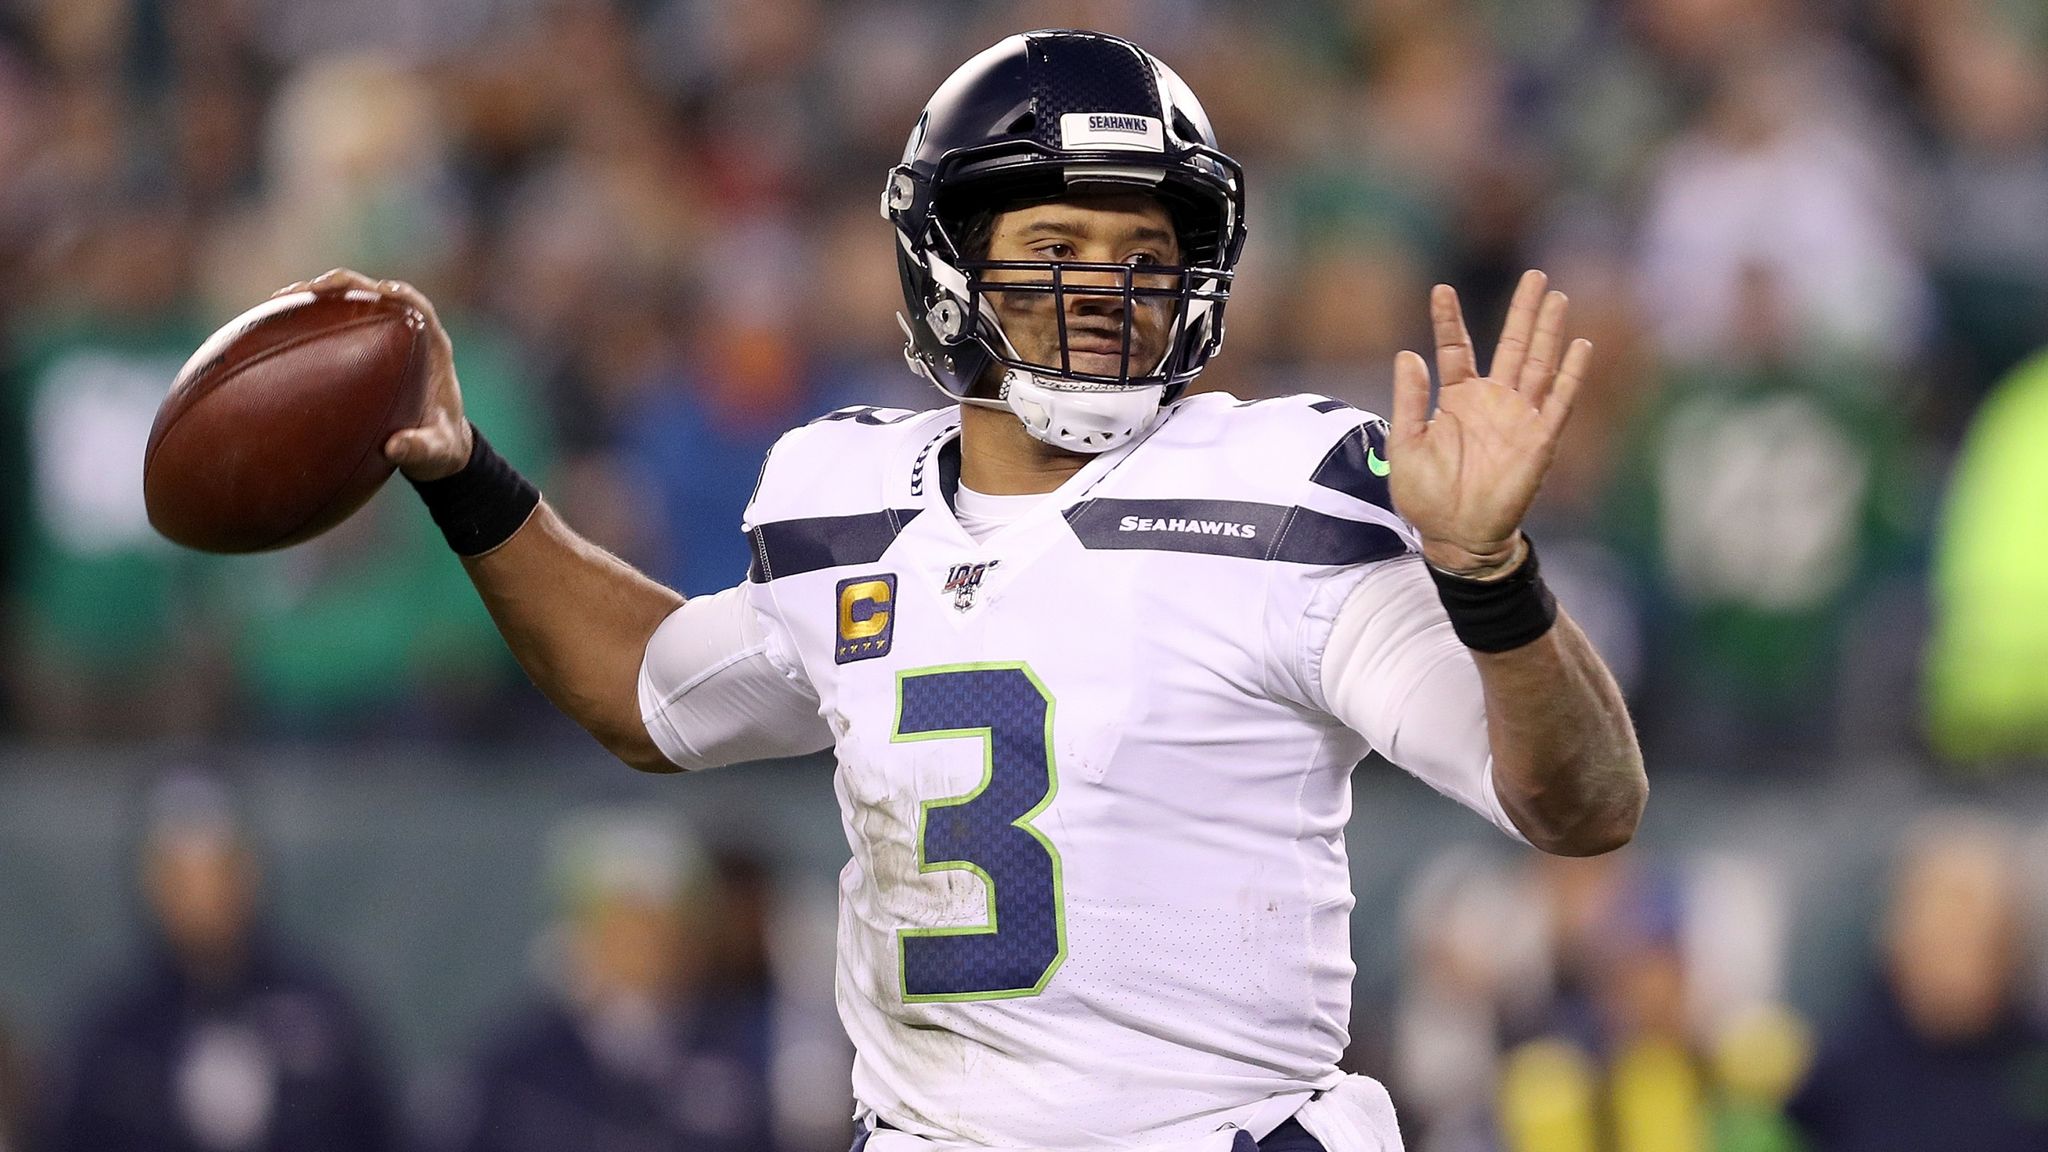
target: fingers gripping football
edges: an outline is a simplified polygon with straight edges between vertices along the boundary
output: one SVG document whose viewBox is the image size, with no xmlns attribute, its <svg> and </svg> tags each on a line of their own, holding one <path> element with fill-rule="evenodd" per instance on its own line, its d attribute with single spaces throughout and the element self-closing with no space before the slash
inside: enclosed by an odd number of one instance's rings
<svg viewBox="0 0 2048 1152">
<path fill-rule="evenodd" d="M 384 453 L 409 479 L 422 481 L 442 478 L 460 470 L 468 461 L 472 445 L 453 362 L 452 345 L 429 299 L 408 283 L 394 280 L 376 280 L 349 269 L 333 269 L 307 281 L 296 283 L 279 290 L 278 295 L 302 291 L 331 292 L 362 291 L 405 302 L 426 318 L 430 343 L 429 398 L 420 424 L 394 433 L 384 444 Z"/>
</svg>

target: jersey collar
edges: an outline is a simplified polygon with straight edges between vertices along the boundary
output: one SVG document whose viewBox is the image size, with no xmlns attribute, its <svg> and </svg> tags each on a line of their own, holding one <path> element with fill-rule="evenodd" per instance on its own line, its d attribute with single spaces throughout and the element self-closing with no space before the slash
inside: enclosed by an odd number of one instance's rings
<svg viewBox="0 0 2048 1152">
<path fill-rule="evenodd" d="M 965 540 L 965 529 L 960 529 L 952 507 L 960 477 L 960 418 L 958 408 L 934 410 L 929 421 L 920 421 L 916 435 L 907 437 L 891 483 L 892 507 L 918 507 L 931 512 L 930 521 L 948 525 Z M 1085 498 L 1090 491 L 1171 419 L 1178 407 L 1170 404 L 1146 430 L 1121 445 L 1094 456 L 1080 470 L 1047 495 L 1045 507 L 998 531 L 992 540 L 1051 515 L 1056 516 Z"/>
</svg>

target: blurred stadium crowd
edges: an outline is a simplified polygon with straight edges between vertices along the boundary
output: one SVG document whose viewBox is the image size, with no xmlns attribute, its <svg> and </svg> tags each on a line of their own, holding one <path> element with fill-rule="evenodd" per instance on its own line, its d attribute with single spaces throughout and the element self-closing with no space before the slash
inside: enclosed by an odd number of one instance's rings
<svg viewBox="0 0 2048 1152">
<path fill-rule="evenodd" d="M 1139 34 L 1189 77 L 1250 174 L 1254 228 L 1222 358 L 1204 382 L 1250 395 L 1312 389 L 1383 410 L 1392 351 L 1423 344 L 1427 284 L 1457 283 L 1488 327 L 1522 266 L 1547 267 L 1599 348 L 1598 374 L 1539 514 L 1547 556 L 1629 686 L 1656 752 L 1732 742 L 1763 766 L 1831 750 L 1934 744 L 1952 756 L 2004 758 L 2043 747 L 2048 639 L 2006 607 L 2040 589 L 2036 551 L 1991 528 L 2007 508 L 2039 524 L 2042 488 L 1999 437 L 2027 439 L 2026 379 L 1981 402 L 2048 334 L 2048 82 L 2039 5 L 1995 0 L 1595 0 L 977 5 L 659 0 L 73 0 L 17 6 L 0 43 L 0 247 L 9 347 L 8 724 L 26 735 L 478 734 L 533 713 L 482 614 L 400 490 L 334 537 L 274 558 L 214 562 L 176 553 L 150 533 L 135 497 L 140 440 L 166 380 L 206 331 L 283 284 L 339 263 L 420 282 L 454 322 L 464 384 L 483 424 L 587 533 L 691 594 L 737 582 L 745 565 L 736 519 L 766 445 L 784 428 L 849 401 L 933 404 L 900 364 L 892 249 L 871 200 L 928 90 L 970 51 L 1032 21 L 1086 21 Z"/>
<path fill-rule="evenodd" d="M 13 0 L 0 6 L 0 643 L 0 732 L 31 749 L 92 741 L 523 744 L 576 741 L 513 669 L 467 582 L 401 484 L 330 536 L 272 557 L 182 554 L 150 532 L 140 501 L 141 448 L 164 387 L 208 331 L 281 285 L 339 264 L 420 284 L 449 323 L 472 414 L 581 531 L 689 594 L 743 578 L 738 516 L 767 445 L 789 426 L 850 402 L 928 407 L 939 399 L 902 367 L 892 246 L 874 199 L 924 98 L 961 59 L 1013 30 L 1079 24 L 1134 36 L 1188 79 L 1249 176 L 1253 227 L 1222 354 L 1202 382 L 1250 396 L 1314 390 L 1384 412 L 1393 352 L 1426 345 L 1427 286 L 1458 285 L 1484 343 L 1523 267 L 1548 269 L 1599 359 L 1533 525 L 1554 583 L 1626 684 L 1657 780 L 1690 771 L 1775 785 L 1885 758 L 1990 776 L 2048 750 L 2048 345 L 2048 9 L 2030 0 L 1138 0 L 1013 4 L 896 0 Z M 1569 1152 L 2048 1147 L 2048 1040 L 2027 1014 L 2033 916 L 2019 831 L 1952 817 L 1906 837 L 1870 1000 L 1820 1036 L 1780 1004 L 1788 912 L 1752 860 L 1543 862 L 1453 852 L 1416 872 L 1391 1024 L 1360 1027 L 1360 1065 L 1390 1078 L 1418 1149 Z M 589 1148 L 764 1147 L 769 1054 L 761 1021 L 701 1014 L 767 1012 L 763 961 L 662 955 L 675 926 L 597 911 L 587 952 L 639 972 L 582 972 L 580 1007 L 531 1026 L 591 1055 L 590 1091 L 626 1116 Z M 250 1093 L 268 1051 L 233 1029 L 202 1035 L 184 1071 L 129 1071 L 202 1132 L 60 1139 L 63 1092 L 0 1076 L 0 1114 L 45 1115 L 36 1132 L 56 1148 L 375 1148 L 384 1135 L 295 1142 L 268 1125 L 301 1112 Z M 144 867 L 165 945 L 151 986 L 170 1015 L 204 1020 L 211 985 L 178 967 L 181 915 L 232 919 L 238 859 L 205 816 L 196 849 Z M 349 1070 L 347 997 L 312 975 L 288 1032 Z M 636 979 L 707 989 L 681 1035 L 586 989 Z M 566 1147 L 545 1102 L 512 1096 L 524 1147 Z M 683 1066 L 725 1088 L 684 1107 L 649 1087 Z M 619 882 L 672 917 L 675 874 Z M 709 1108 L 736 1144 L 661 1126 Z M 41 1085 L 122 1062 L 51 1055 Z M 384 1098 L 390 1075 L 370 1066 L 332 1092 Z M 1894 1113 L 1976 1128 L 1856 1128 Z M 0 1132 L 4 1152 L 38 1148 L 27 1127 Z M 728 900 L 760 865 L 727 860 Z"/>
</svg>

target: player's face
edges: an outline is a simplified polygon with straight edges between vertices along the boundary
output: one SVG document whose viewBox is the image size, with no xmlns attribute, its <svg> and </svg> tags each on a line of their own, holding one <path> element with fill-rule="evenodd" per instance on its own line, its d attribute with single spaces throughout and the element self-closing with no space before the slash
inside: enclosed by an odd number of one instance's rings
<svg viewBox="0 0 2048 1152">
<path fill-rule="evenodd" d="M 986 298 L 1009 339 L 1024 360 L 1057 371 L 1061 368 L 1060 311 L 1064 312 L 1068 361 L 1072 371 L 1109 376 L 1149 374 L 1162 359 L 1173 322 L 1174 305 L 1172 296 L 1136 296 L 1131 310 L 1130 359 L 1126 370 L 1122 354 L 1127 306 L 1122 295 L 1122 272 L 1076 271 L 1059 277 L 1065 291 L 990 291 Z M 1154 197 L 1135 193 L 1076 198 L 1019 208 L 995 218 L 988 253 L 989 260 L 1174 267 L 1181 259 L 1171 215 Z M 986 280 L 1049 286 L 1052 279 L 1042 271 L 990 270 Z M 1133 275 L 1133 288 L 1173 289 L 1176 277 Z M 1073 289 L 1108 289 L 1090 293 Z"/>
</svg>

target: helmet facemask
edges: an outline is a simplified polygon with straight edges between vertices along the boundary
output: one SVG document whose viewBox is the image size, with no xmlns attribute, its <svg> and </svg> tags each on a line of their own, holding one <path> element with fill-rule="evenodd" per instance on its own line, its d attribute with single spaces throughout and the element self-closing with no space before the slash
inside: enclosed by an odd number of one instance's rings
<svg viewBox="0 0 2048 1152">
<path fill-rule="evenodd" d="M 970 223 L 934 216 L 927 258 L 935 299 L 924 320 L 946 341 L 972 345 L 986 364 L 980 384 L 960 397 L 963 402 L 1013 410 L 1035 437 L 1074 452 L 1099 452 L 1127 440 L 1149 424 L 1163 401 L 1180 392 L 1215 349 L 1232 273 L 1211 263 L 1148 264 L 986 258 L 996 212 L 985 210 Z M 1070 197 L 1039 198 L 1008 205 L 1008 212 Z M 1175 211 L 1177 237 L 1186 234 Z"/>
</svg>

